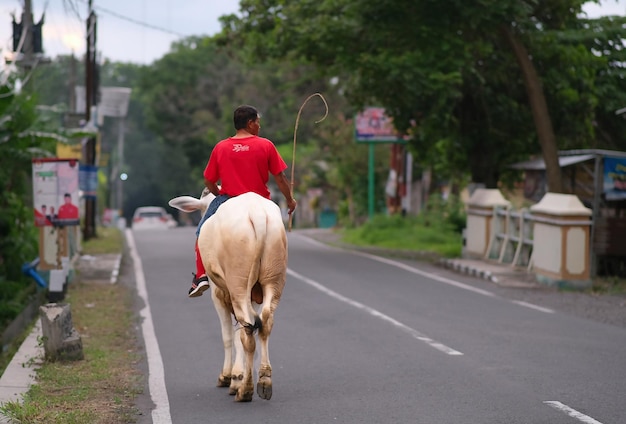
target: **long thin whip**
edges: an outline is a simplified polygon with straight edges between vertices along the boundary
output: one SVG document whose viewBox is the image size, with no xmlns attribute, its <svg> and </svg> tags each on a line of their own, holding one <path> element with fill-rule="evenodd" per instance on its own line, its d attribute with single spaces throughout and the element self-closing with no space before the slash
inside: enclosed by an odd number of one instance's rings
<svg viewBox="0 0 626 424">
<path fill-rule="evenodd" d="M 301 113 L 304 107 L 308 101 L 312 98 L 316 96 L 320 97 L 324 103 L 325 107 L 325 113 L 323 117 L 315 122 L 316 124 L 321 122 L 327 117 L 329 110 L 328 105 L 325 99 L 322 94 L 318 93 L 314 93 L 308 97 L 302 104 L 297 115 L 295 123 L 293 142 L 293 150 L 292 159 L 291 174 L 290 191 L 293 198 L 294 176 L 295 167 L 296 147 L 296 141 L 297 131 L 299 123 Z M 288 229 L 289 233 L 291 231 L 292 223 L 293 213 L 289 214 Z"/>
</svg>

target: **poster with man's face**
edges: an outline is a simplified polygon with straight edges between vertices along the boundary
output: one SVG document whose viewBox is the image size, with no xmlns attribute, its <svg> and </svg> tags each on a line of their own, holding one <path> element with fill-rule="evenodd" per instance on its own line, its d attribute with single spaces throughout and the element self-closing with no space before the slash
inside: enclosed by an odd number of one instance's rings
<svg viewBox="0 0 626 424">
<path fill-rule="evenodd" d="M 46 158 L 42 159 L 33 159 L 32 164 L 34 210 L 35 226 L 56 226 L 79 225 L 79 214 L 78 199 L 79 195 L 78 174 L 79 165 L 78 160 L 68 159 Z"/>
</svg>

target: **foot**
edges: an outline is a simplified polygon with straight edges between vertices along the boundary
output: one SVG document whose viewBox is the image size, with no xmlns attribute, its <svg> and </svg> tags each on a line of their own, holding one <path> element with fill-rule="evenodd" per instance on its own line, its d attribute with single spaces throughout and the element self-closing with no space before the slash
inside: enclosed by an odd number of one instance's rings
<svg viewBox="0 0 626 424">
<path fill-rule="evenodd" d="M 209 288 L 209 279 L 205 274 L 198 278 L 197 279 L 195 273 L 193 278 L 191 288 L 189 289 L 188 296 L 191 297 L 197 297 L 202 296 L 203 292 Z"/>
</svg>

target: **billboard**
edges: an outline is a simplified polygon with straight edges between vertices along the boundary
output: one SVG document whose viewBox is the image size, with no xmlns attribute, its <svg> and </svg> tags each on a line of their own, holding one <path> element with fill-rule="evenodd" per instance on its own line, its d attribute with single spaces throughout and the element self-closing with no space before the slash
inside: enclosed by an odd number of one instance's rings
<svg viewBox="0 0 626 424">
<path fill-rule="evenodd" d="M 355 138 L 357 142 L 369 143 L 372 142 L 405 142 L 402 138 L 398 136 L 397 132 L 393 125 L 393 120 L 385 114 L 385 109 L 380 107 L 369 107 L 364 109 L 361 113 L 357 114 L 355 118 Z"/>
<path fill-rule="evenodd" d="M 32 160 L 33 194 L 35 225 L 39 227 L 75 225 L 79 225 L 79 210 L 78 206 L 79 194 L 79 163 L 76 159 L 41 158 Z"/>
</svg>

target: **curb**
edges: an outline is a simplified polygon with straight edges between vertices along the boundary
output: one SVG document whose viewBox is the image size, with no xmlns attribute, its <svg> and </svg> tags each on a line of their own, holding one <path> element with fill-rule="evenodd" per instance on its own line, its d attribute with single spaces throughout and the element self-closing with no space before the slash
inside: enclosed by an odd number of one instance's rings
<svg viewBox="0 0 626 424">
<path fill-rule="evenodd" d="M 21 403 L 23 395 L 29 391 L 31 384 L 35 384 L 35 375 L 39 364 L 43 359 L 44 354 L 43 347 L 39 344 L 39 340 L 42 334 L 40 319 L 37 319 L 36 324 L 8 365 L 4 372 L 0 377 L 0 403 L 11 402 L 16 402 Z M 9 423 L 13 421 L 7 419 L 7 417 L 0 415 L 0 423 Z"/>
<path fill-rule="evenodd" d="M 440 259 L 437 263 L 438 265 L 448 269 L 451 269 L 457 272 L 474 277 L 483 279 L 498 284 L 498 278 L 490 271 L 483 270 L 476 267 L 470 266 L 459 262 L 453 259 Z"/>
</svg>

